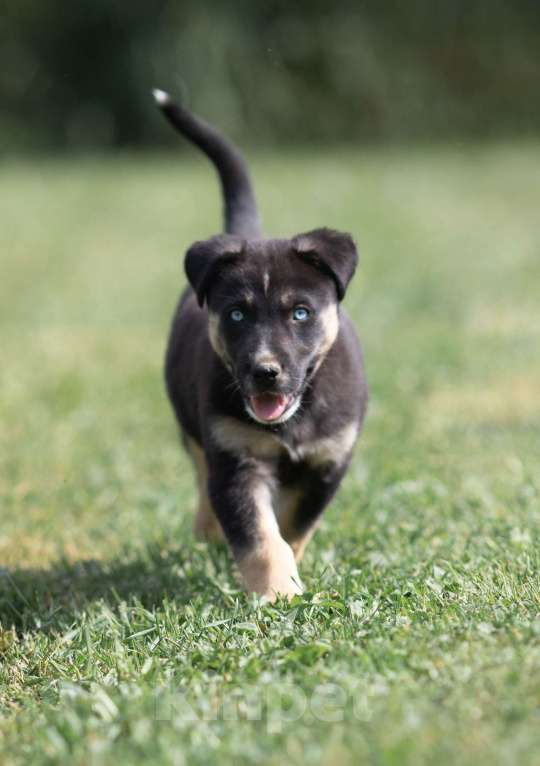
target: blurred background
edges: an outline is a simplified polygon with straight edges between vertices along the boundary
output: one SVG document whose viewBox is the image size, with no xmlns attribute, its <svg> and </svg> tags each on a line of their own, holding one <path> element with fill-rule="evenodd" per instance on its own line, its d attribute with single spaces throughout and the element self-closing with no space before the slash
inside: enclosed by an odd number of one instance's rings
<svg viewBox="0 0 540 766">
<path fill-rule="evenodd" d="M 0 89 L 2 98 L 0 145 L 2 152 L 107 150 L 122 147 L 154 147 L 176 141 L 149 106 L 148 93 L 153 86 L 169 89 L 243 142 L 250 144 L 376 142 L 472 137 L 531 136 L 540 130 L 540 71 L 540 4 L 534 0 L 411 0 L 407 3 L 346 0 L 336 3 L 313 0 L 278 0 L 218 2 L 89 0 L 67 3 L 57 0 L 9 0 L 0 20 Z"/>
</svg>

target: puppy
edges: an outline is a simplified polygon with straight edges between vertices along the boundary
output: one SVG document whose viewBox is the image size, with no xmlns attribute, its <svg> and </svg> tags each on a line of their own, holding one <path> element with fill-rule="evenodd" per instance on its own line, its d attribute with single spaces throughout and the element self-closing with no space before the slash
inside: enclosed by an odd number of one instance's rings
<svg viewBox="0 0 540 766">
<path fill-rule="evenodd" d="M 225 233 L 193 244 L 185 256 L 185 269 L 190 285 L 182 296 L 172 322 L 165 364 L 166 386 L 187 448 L 196 466 L 200 497 L 194 528 L 198 539 L 215 540 L 224 533 L 248 590 L 273 600 L 279 595 L 290 597 L 303 591 L 297 565 L 325 507 L 331 500 L 345 473 L 366 412 L 367 392 L 360 346 L 353 325 L 340 305 L 357 264 L 357 252 L 351 236 L 324 227 L 283 240 L 263 237 L 248 171 L 240 152 L 220 133 L 176 103 L 164 91 L 156 90 L 153 97 L 170 123 L 208 156 L 219 173 L 224 200 Z"/>
</svg>

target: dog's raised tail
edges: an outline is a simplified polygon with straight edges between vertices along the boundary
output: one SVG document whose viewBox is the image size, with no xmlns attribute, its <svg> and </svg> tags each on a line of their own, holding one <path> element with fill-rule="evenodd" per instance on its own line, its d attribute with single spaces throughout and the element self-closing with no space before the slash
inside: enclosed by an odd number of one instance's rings
<svg viewBox="0 0 540 766">
<path fill-rule="evenodd" d="M 248 238 L 257 238 L 261 236 L 261 228 L 256 201 L 246 164 L 238 149 L 218 131 L 207 123 L 194 115 L 184 107 L 177 103 L 163 90 L 155 89 L 152 94 L 160 109 L 174 127 L 207 155 L 216 167 L 221 183 L 224 202 L 224 232 Z"/>
</svg>

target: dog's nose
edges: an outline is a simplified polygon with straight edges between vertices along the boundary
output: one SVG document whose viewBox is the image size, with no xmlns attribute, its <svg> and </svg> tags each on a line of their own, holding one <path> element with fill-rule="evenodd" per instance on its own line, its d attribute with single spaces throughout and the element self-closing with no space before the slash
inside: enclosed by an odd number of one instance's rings
<svg viewBox="0 0 540 766">
<path fill-rule="evenodd" d="M 268 363 L 256 366 L 253 372 L 253 376 L 257 382 L 272 382 L 279 376 L 281 369 L 279 365 L 274 363 Z"/>
</svg>

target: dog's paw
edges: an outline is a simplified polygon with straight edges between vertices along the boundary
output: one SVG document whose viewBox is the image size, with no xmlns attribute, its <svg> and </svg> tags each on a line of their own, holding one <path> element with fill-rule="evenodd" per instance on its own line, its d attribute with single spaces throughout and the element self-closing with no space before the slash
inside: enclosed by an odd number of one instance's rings
<svg viewBox="0 0 540 766">
<path fill-rule="evenodd" d="M 280 596 L 290 599 L 302 593 L 303 589 L 292 549 L 285 541 L 280 539 L 269 541 L 241 558 L 239 566 L 247 591 L 255 593 L 273 602 Z"/>
<path fill-rule="evenodd" d="M 287 581 L 278 583 L 272 583 L 267 592 L 263 594 L 266 599 L 273 603 L 280 597 L 285 597 L 290 601 L 296 595 L 301 595 L 303 592 L 303 588 L 301 582 L 297 581 L 290 577 Z"/>
</svg>

